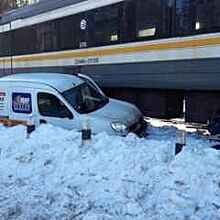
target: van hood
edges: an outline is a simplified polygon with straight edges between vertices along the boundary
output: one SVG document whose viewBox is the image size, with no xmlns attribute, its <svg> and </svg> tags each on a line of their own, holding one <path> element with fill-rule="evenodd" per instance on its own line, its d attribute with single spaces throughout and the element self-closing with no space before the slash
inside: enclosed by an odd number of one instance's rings
<svg viewBox="0 0 220 220">
<path fill-rule="evenodd" d="M 131 104 L 126 102 L 113 99 L 109 99 L 109 101 L 105 106 L 100 109 L 96 110 L 95 112 L 89 113 L 90 116 L 95 117 L 102 117 L 112 122 L 120 122 L 128 126 L 138 121 L 142 115 L 142 114 L 138 109 L 137 107 Z"/>
</svg>

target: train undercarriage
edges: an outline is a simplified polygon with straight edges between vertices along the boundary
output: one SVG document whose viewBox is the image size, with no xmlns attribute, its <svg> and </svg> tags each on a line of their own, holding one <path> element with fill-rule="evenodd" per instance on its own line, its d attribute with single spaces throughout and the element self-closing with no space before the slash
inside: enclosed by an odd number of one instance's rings
<svg viewBox="0 0 220 220">
<path fill-rule="evenodd" d="M 118 98 L 131 102 L 137 105 L 147 117 L 160 118 L 166 119 L 177 118 L 185 118 L 185 121 L 191 123 L 191 122 L 200 123 L 206 123 L 210 121 L 214 118 L 220 115 L 220 92 L 200 91 L 193 91 L 171 90 L 158 90 L 142 89 L 120 88 L 103 88 L 106 94 L 111 97 Z"/>
</svg>

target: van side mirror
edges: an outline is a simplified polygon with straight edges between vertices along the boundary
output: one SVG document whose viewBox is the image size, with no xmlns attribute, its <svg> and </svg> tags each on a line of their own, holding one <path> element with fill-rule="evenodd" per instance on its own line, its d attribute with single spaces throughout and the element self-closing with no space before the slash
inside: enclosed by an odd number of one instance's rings
<svg viewBox="0 0 220 220">
<path fill-rule="evenodd" d="M 47 124 L 47 121 L 43 119 L 40 119 L 40 124 Z"/>
</svg>

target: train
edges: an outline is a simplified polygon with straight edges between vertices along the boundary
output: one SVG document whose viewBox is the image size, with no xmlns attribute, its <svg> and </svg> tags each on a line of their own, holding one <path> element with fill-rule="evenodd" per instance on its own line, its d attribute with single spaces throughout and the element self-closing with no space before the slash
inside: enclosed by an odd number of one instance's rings
<svg viewBox="0 0 220 220">
<path fill-rule="evenodd" d="M 47 0 L 22 8 L 10 11 L 0 17 L 0 76 L 14 73 L 31 72 L 55 72 L 72 74 L 79 72 L 90 76 L 98 83 L 109 96 L 120 98 L 135 103 L 148 117 L 171 118 L 184 117 L 187 122 L 205 123 L 220 114 L 220 0 L 214 0 L 86 0 Z"/>
</svg>

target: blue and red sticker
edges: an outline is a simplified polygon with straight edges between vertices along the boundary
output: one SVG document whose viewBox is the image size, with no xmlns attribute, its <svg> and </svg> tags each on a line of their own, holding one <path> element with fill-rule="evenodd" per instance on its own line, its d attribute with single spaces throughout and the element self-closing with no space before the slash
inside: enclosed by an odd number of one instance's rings
<svg viewBox="0 0 220 220">
<path fill-rule="evenodd" d="M 32 105 L 31 94 L 29 93 L 12 93 L 12 106 L 13 112 L 18 113 L 24 113 L 28 114 L 32 113 Z"/>
</svg>

